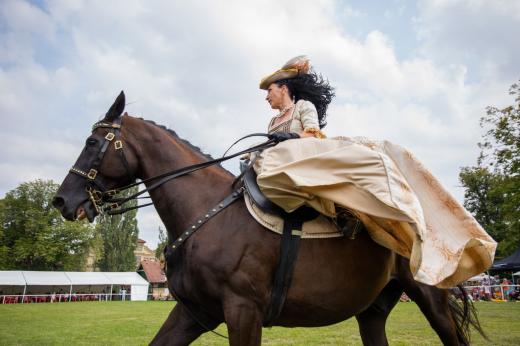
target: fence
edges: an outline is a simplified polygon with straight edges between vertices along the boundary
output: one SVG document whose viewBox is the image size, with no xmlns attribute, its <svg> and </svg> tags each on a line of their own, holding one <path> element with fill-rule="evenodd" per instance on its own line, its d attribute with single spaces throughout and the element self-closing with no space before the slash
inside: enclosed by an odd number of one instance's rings
<svg viewBox="0 0 520 346">
<path fill-rule="evenodd" d="M 78 294 L 74 293 L 70 294 L 52 294 L 0 295 L 0 304 L 47 303 L 75 302 L 84 301 L 130 301 L 130 292 L 121 293 L 96 293 Z M 520 285 L 469 285 L 464 287 L 467 294 L 470 299 L 477 301 L 483 300 L 488 301 L 520 300 Z M 146 300 L 174 300 L 171 296 L 163 296 L 149 293 Z M 461 293 L 458 288 L 451 289 L 455 295 L 462 298 Z"/>
<path fill-rule="evenodd" d="M 102 293 L 96 293 L 78 294 L 72 293 L 74 294 L 38 294 L 30 295 L 32 294 L 20 295 L 0 295 L 0 304 L 49 303 L 78 302 L 83 301 L 130 301 L 130 293 L 120 293 L 116 294 Z M 151 293 L 147 295 L 147 300 L 173 300 L 171 296 L 158 296 Z"/>
<path fill-rule="evenodd" d="M 511 284 L 509 285 L 471 285 L 463 286 L 470 299 L 477 301 L 483 300 L 487 301 L 496 300 L 502 301 L 509 300 L 520 300 L 520 285 L 515 285 Z M 455 291 L 458 289 L 454 289 Z"/>
</svg>

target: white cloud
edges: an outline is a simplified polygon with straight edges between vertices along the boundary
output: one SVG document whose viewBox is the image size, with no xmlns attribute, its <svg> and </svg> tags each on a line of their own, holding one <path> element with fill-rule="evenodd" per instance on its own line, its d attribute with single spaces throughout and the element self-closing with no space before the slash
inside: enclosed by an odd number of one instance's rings
<svg viewBox="0 0 520 346">
<path fill-rule="evenodd" d="M 360 39 L 342 20 L 367 21 L 366 27 L 378 27 L 367 13 L 354 3 L 340 4 L 334 1 L 230 1 L 224 2 L 191 1 L 49 1 L 40 8 L 27 2 L 10 0 L 0 3 L 0 112 L 2 140 L 17 144 L 0 150 L 2 177 L 0 184 L 1 193 L 13 188 L 20 180 L 38 176 L 60 180 L 73 162 L 92 124 L 105 112 L 121 89 L 126 90 L 129 113 L 168 126 L 207 152 L 219 156 L 233 140 L 245 134 L 265 130 L 271 111 L 264 100 L 265 93 L 257 89 L 260 78 L 278 68 L 293 55 L 308 54 L 319 72 L 327 76 L 336 88 L 337 96 L 331 107 L 327 132 L 331 135 L 362 135 L 375 138 L 386 138 L 410 148 L 460 200 L 462 193 L 456 187 L 459 167 L 475 163 L 480 132 L 478 121 L 486 106 L 508 101 L 506 88 L 518 78 L 518 68 L 512 61 L 519 53 L 513 29 L 519 27 L 519 4 L 511 1 L 421 1 L 412 26 L 402 31 L 419 35 L 419 44 L 405 54 L 398 51 L 400 39 L 383 30 L 370 30 Z M 139 224 L 146 240 L 154 244 L 160 220 L 150 211 L 139 213 Z M 394 3 L 389 4 L 387 22 L 395 20 L 396 25 L 410 22 L 410 18 L 402 18 L 415 6 L 413 2 L 399 1 L 395 12 Z"/>
<path fill-rule="evenodd" d="M 422 51 L 425 56 L 433 57 L 444 64 L 460 64 L 473 67 L 473 71 L 483 80 L 491 81 L 499 79 L 511 84 L 519 75 L 517 60 L 520 53 L 520 47 L 516 42 L 515 36 L 520 26 L 520 2 L 507 0 L 488 1 L 484 0 L 433 0 L 420 2 L 417 23 L 418 34 L 422 42 Z"/>
</svg>

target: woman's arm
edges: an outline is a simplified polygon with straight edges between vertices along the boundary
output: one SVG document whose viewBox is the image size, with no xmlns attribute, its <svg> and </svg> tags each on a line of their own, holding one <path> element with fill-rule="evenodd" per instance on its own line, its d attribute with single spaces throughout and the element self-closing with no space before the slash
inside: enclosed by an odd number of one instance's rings
<svg viewBox="0 0 520 346">
<path fill-rule="evenodd" d="M 303 99 L 299 105 L 300 117 L 303 129 L 299 134 L 301 138 L 310 137 L 323 138 L 327 137 L 321 132 L 319 125 L 319 120 L 317 112 L 315 106 L 310 102 Z"/>
</svg>

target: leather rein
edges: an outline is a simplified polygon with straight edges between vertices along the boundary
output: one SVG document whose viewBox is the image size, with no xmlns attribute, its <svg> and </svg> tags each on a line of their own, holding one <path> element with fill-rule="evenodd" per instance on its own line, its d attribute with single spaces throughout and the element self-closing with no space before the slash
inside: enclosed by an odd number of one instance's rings
<svg viewBox="0 0 520 346">
<path fill-rule="evenodd" d="M 98 214 L 104 214 L 113 215 L 122 214 L 128 211 L 152 205 L 154 203 L 149 203 L 123 208 L 122 205 L 132 200 L 150 197 L 139 197 L 147 192 L 153 191 L 169 181 L 186 175 L 195 171 L 206 168 L 241 155 L 265 149 L 274 146 L 277 142 L 271 139 L 247 149 L 225 156 L 205 162 L 199 163 L 163 173 L 137 182 L 135 182 L 135 178 L 130 172 L 128 163 L 124 154 L 123 145 L 123 141 L 121 135 L 121 116 L 112 123 L 101 121 L 95 123 L 92 127 L 92 132 L 99 128 L 108 128 L 109 132 L 104 137 L 104 141 L 90 167 L 84 169 L 74 166 L 68 172 L 78 175 L 86 180 L 85 187 L 89 200 L 94 206 Z M 107 189 L 103 183 L 100 176 L 99 171 L 102 161 L 109 146 L 113 141 L 116 152 L 121 152 L 121 160 L 133 183 L 116 189 Z M 149 183 L 154 182 L 149 186 L 129 196 L 123 197 L 117 197 L 120 193 L 138 185 Z M 234 142 L 232 146 L 246 138 L 258 136 L 268 137 L 265 133 L 254 133 L 249 135 L 245 136 Z"/>
</svg>

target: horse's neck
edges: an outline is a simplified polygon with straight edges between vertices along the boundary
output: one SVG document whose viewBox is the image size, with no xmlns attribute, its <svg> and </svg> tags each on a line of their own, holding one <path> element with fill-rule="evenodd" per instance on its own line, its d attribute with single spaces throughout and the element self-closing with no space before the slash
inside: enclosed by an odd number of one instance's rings
<svg viewBox="0 0 520 346">
<path fill-rule="evenodd" d="M 231 192 L 230 187 L 233 178 L 231 174 L 219 167 L 209 167 L 175 179 L 154 190 L 150 194 L 161 219 L 171 236 L 176 238 L 227 194 Z M 206 161 L 201 155 L 177 138 L 168 134 L 161 136 L 159 141 L 155 138 L 153 146 L 149 145 L 142 149 L 140 160 L 142 174 L 141 179 L 146 179 L 173 170 Z M 156 181 L 146 185 L 148 187 Z"/>
</svg>

